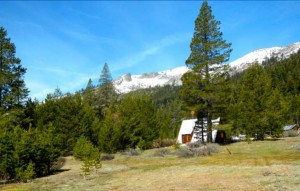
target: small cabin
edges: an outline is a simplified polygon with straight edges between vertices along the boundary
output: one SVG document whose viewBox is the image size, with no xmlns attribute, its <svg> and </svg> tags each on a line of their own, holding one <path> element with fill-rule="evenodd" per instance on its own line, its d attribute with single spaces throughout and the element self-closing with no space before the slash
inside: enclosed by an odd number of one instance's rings
<svg viewBox="0 0 300 191">
<path fill-rule="evenodd" d="M 203 133 L 197 129 L 196 126 L 197 119 L 189 119 L 187 120 L 183 120 L 181 124 L 180 130 L 178 135 L 177 142 L 181 144 L 189 143 L 194 142 L 201 140 L 200 136 L 198 135 Z M 219 130 L 214 130 L 213 128 L 212 133 L 212 142 L 223 143 L 225 142 L 226 138 L 226 136 L 225 131 Z M 203 136 L 204 142 L 207 142 L 207 121 L 204 121 Z M 216 118 L 218 119 L 212 120 L 212 124 L 215 125 L 219 125 L 220 118 Z"/>
<path fill-rule="evenodd" d="M 287 125 L 283 127 L 283 130 L 286 131 L 296 131 L 299 135 L 300 133 L 300 128 L 299 124 L 295 124 L 291 125 Z"/>
</svg>

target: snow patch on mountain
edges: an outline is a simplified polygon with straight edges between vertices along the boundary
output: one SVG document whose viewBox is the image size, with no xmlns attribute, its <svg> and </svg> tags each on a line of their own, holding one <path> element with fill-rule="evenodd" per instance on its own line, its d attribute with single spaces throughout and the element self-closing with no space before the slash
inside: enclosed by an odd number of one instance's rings
<svg viewBox="0 0 300 191">
<path fill-rule="evenodd" d="M 279 59 L 285 59 L 292 55 L 292 54 L 297 53 L 300 49 L 300 41 L 296 43 L 292 44 L 285 47 L 277 47 L 267 48 L 256 50 L 247 54 L 244 56 L 230 63 L 229 64 L 231 68 L 232 68 L 234 72 L 240 72 L 248 68 L 250 64 L 256 62 L 260 64 L 264 61 L 271 58 L 271 57 L 275 57 Z"/>
<path fill-rule="evenodd" d="M 186 66 L 182 66 L 177 68 L 160 72 L 147 73 L 140 75 L 131 75 L 130 73 L 123 75 L 114 81 L 114 85 L 118 93 L 127 93 L 135 90 L 153 87 L 159 86 L 172 85 L 182 85 L 181 79 L 182 75 L 190 70 Z M 284 47 L 278 47 L 266 48 L 253 51 L 238 59 L 230 63 L 229 64 L 233 72 L 240 72 L 248 68 L 252 63 L 256 62 L 260 64 L 264 61 L 272 57 L 276 57 L 279 59 L 283 59 L 287 58 L 293 54 L 298 52 L 300 49 L 300 42 L 295 43 Z"/>
<path fill-rule="evenodd" d="M 189 70 L 187 67 L 183 66 L 184 67 L 180 67 L 169 70 L 163 71 L 161 72 L 145 73 L 141 75 L 132 75 L 128 73 L 128 74 L 123 75 L 114 81 L 114 85 L 118 93 L 127 93 L 134 90 L 147 88 L 159 86 L 172 85 L 180 85 L 182 84 L 181 80 L 181 76 Z"/>
</svg>

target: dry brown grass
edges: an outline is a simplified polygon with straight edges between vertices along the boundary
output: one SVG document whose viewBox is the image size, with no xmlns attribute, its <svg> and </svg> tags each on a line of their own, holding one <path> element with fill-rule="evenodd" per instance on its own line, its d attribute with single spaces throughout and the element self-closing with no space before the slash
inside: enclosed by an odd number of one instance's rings
<svg viewBox="0 0 300 191">
<path fill-rule="evenodd" d="M 67 157 L 67 161 L 63 171 L 54 175 L 37 179 L 30 183 L 22 184 L 11 184 L 0 187 L 0 189 L 13 191 L 41 190 L 45 191 L 56 190 L 74 191 L 103 190 L 117 190 L 115 191 L 128 190 L 300 190 L 300 151 L 298 147 L 300 144 L 300 137 L 295 137 L 274 141 L 257 141 L 250 144 L 243 142 L 225 146 L 217 146 L 220 152 L 207 157 L 180 158 L 174 155 L 167 155 L 163 157 L 156 157 L 152 155 L 157 150 L 149 150 L 144 152 L 138 156 L 125 156 L 119 154 L 115 155 L 115 159 L 110 161 L 103 161 L 103 168 L 96 174 L 91 174 L 86 181 L 80 175 L 80 162 L 75 160 L 71 157 Z M 172 152 L 172 146 L 168 149 Z M 229 154 L 229 149 L 232 154 Z"/>
</svg>

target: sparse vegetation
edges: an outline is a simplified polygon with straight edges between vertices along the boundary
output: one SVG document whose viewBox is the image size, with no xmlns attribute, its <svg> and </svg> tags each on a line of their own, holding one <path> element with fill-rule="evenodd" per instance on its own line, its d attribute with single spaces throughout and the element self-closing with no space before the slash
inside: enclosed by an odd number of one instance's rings
<svg viewBox="0 0 300 191">
<path fill-rule="evenodd" d="M 154 151 L 153 156 L 159 157 L 163 157 L 170 154 L 170 151 L 166 149 L 163 148 L 155 150 L 155 153 Z"/>
<path fill-rule="evenodd" d="M 102 155 L 101 158 L 102 161 L 107 160 L 113 160 L 114 159 L 114 155 L 112 154 L 104 154 L 106 155 Z"/>
<path fill-rule="evenodd" d="M 174 153 L 178 156 L 184 158 L 189 158 L 194 156 L 193 152 L 191 150 L 186 147 L 183 147 L 179 149 Z"/>
<path fill-rule="evenodd" d="M 115 154 L 115 160 L 102 161 L 102 167 L 100 171 L 91 173 L 85 181 L 80 175 L 82 162 L 74 159 L 73 157 L 66 157 L 66 163 L 61 172 L 45 177 L 35 179 L 31 182 L 21 184 L 17 183 L 7 184 L 0 185 L 0 190 L 8 191 L 15 190 L 29 191 L 32 190 L 43 190 L 47 191 L 56 190 L 72 191 L 83 190 L 115 190 L 119 191 L 124 190 L 206 190 L 283 190 L 292 191 L 300 189 L 300 154 L 299 149 L 300 141 L 300 137 L 290 137 L 273 141 L 253 141 L 251 145 L 246 142 L 240 142 L 224 146 L 213 145 L 220 151 L 210 156 L 185 158 L 172 155 L 164 155 L 164 157 L 148 157 L 161 149 L 155 149 L 147 150 L 135 157 L 129 157 L 119 154 Z M 172 153 L 176 151 L 172 147 L 167 149 Z M 226 149 L 226 147 L 232 152 L 231 156 Z"/>
<path fill-rule="evenodd" d="M 129 156 L 137 156 L 141 154 L 141 153 L 140 149 L 129 149 L 129 150 L 121 152 L 122 155 Z"/>
<path fill-rule="evenodd" d="M 286 130 L 283 134 L 284 137 L 294 137 L 299 136 L 298 132 L 297 131 L 289 130 L 287 132 Z"/>
<path fill-rule="evenodd" d="M 88 140 L 84 137 L 80 137 L 75 145 L 73 153 L 75 158 L 80 160 L 84 162 L 83 163 L 81 169 L 82 170 L 81 174 L 84 178 L 86 181 L 86 177 L 90 174 L 93 169 L 96 171 L 102 167 L 101 160 L 101 156 L 99 150 Z"/>
<path fill-rule="evenodd" d="M 171 139 L 167 138 L 168 139 L 156 140 L 154 141 L 152 145 L 153 148 L 155 148 L 168 147 L 173 145 L 177 142 L 176 141 L 175 139 Z"/>
<path fill-rule="evenodd" d="M 207 156 L 212 154 L 213 153 L 217 153 L 218 151 L 216 145 L 212 144 L 204 144 L 200 142 L 193 142 L 195 143 L 190 143 L 185 146 L 186 147 L 181 147 L 179 150 L 175 151 L 175 154 L 180 157 L 186 158 L 198 156 Z"/>
</svg>

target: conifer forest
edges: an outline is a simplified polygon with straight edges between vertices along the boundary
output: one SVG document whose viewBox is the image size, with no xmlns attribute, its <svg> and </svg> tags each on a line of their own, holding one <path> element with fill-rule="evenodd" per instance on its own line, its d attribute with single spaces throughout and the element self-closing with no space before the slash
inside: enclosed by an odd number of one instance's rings
<svg viewBox="0 0 300 191">
<path fill-rule="evenodd" d="M 119 94 L 115 91 L 108 63 L 103 63 L 103 69 L 99 73 L 99 80 L 93 83 L 90 78 L 85 88 L 73 93 L 62 92 L 58 87 L 54 92 L 49 92 L 45 100 L 39 101 L 28 96 L 30 90 L 26 88 L 24 77 L 26 70 L 22 65 L 21 58 L 16 57 L 17 48 L 9 37 L 9 31 L 2 27 L 0 29 L 0 180 L 11 180 L 26 181 L 33 178 L 51 174 L 55 169 L 59 157 L 72 155 L 78 159 L 93 163 L 95 167 L 101 167 L 99 156 L 103 153 L 109 154 L 138 148 L 143 150 L 165 146 L 166 141 L 170 141 L 175 144 L 182 119 L 191 119 L 191 111 L 203 111 L 207 114 L 208 128 L 212 128 L 211 119 L 221 117 L 221 126 L 226 125 L 231 127 L 226 129 L 227 137 L 231 135 L 245 134 L 248 138 L 253 137 L 259 140 L 264 140 L 265 136 L 282 137 L 284 125 L 298 122 L 300 117 L 300 52 L 292 55 L 288 58 L 272 58 L 260 64 L 255 62 L 243 72 L 235 73 L 225 64 L 228 60 L 232 51 L 230 43 L 223 39 L 219 21 L 215 20 L 208 2 L 204 1 L 199 14 L 195 21 L 195 29 L 190 46 L 191 52 L 185 63 L 191 70 L 182 76 L 182 86 L 171 85 L 138 90 L 124 94 Z"/>
</svg>

